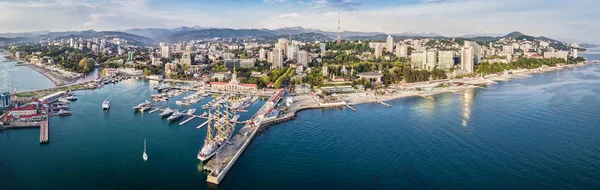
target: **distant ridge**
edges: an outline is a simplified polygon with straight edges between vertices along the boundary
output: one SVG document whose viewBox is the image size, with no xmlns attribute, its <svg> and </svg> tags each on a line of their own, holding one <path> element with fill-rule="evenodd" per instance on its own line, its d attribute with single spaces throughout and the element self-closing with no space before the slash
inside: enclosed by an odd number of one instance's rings
<svg viewBox="0 0 600 190">
<path fill-rule="evenodd" d="M 102 36 L 113 36 L 123 38 L 138 44 L 147 45 L 159 42 L 174 42 L 218 38 L 253 38 L 260 37 L 269 38 L 293 36 L 304 34 L 302 39 L 326 40 L 334 38 L 338 33 L 326 31 L 298 26 L 273 29 L 237 29 L 194 26 L 191 27 L 184 26 L 170 29 L 158 28 L 135 28 L 122 31 L 105 31 L 97 32 L 92 30 L 56 32 L 42 31 L 19 33 L 0 33 L 0 43 L 6 44 L 10 43 L 35 41 L 40 39 L 49 38 L 81 37 L 86 38 Z M 516 31 L 503 35 L 467 35 L 456 37 L 445 37 L 436 33 L 409 33 L 389 34 L 399 39 L 416 38 L 433 38 L 448 39 L 452 38 L 467 39 L 483 42 L 492 42 L 504 38 L 510 38 L 532 40 L 543 40 L 555 43 L 563 43 L 543 36 L 535 37 Z M 378 32 L 342 31 L 341 35 L 344 40 L 385 40 L 388 34 Z"/>
</svg>

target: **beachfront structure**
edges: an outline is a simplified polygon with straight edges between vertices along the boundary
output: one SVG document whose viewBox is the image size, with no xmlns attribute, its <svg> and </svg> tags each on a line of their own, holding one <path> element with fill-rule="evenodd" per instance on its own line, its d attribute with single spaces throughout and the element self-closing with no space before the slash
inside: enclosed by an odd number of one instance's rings
<svg viewBox="0 0 600 190">
<path fill-rule="evenodd" d="M 113 68 L 105 68 L 104 71 L 104 75 L 108 77 L 112 77 L 116 76 L 118 72 L 117 73 L 117 69 Z"/>
<path fill-rule="evenodd" d="M 226 82 L 212 82 L 210 83 L 211 87 L 211 90 L 216 91 L 228 91 L 241 92 L 256 91 L 258 85 L 254 84 L 244 84 L 237 80 L 237 76 L 234 68 L 231 78 L 231 79 L 228 83 Z"/>
<path fill-rule="evenodd" d="M 438 69 L 441 69 L 447 71 L 452 67 L 454 66 L 454 52 L 452 51 L 439 51 L 438 54 Z"/>
<path fill-rule="evenodd" d="M 425 64 L 422 69 L 428 70 L 432 70 L 436 68 L 437 64 L 437 50 L 435 49 L 430 49 L 426 51 L 426 59 Z"/>
<path fill-rule="evenodd" d="M 143 75 L 143 70 L 141 70 L 133 68 L 118 68 L 117 70 L 117 74 L 129 76 L 139 76 Z"/>
<path fill-rule="evenodd" d="M 481 46 L 474 41 L 465 41 L 464 44 L 465 47 L 469 47 L 472 48 L 473 62 L 474 65 L 481 63 L 482 58 L 481 51 Z"/>
<path fill-rule="evenodd" d="M 356 88 L 355 90 L 352 86 L 330 86 L 328 87 L 321 87 L 321 90 L 327 93 L 352 93 L 356 92 Z"/>
<path fill-rule="evenodd" d="M 411 62 L 411 67 L 413 68 L 417 68 L 421 69 L 426 64 L 427 56 L 426 51 L 422 50 L 416 50 L 412 52 L 410 56 Z"/>
<path fill-rule="evenodd" d="M 462 48 L 461 49 L 461 69 L 467 72 L 468 73 L 472 73 L 474 69 L 474 51 L 472 47 L 464 47 Z"/>
<path fill-rule="evenodd" d="M 383 81 L 383 74 L 379 72 L 365 72 L 363 73 L 359 73 L 357 76 L 361 79 L 363 79 L 371 81 L 372 84 L 381 84 Z"/>
</svg>

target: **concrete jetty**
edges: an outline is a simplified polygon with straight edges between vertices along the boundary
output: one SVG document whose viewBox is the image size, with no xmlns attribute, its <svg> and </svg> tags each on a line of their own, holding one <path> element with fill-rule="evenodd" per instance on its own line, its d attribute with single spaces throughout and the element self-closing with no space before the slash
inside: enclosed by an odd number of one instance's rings
<svg viewBox="0 0 600 190">
<path fill-rule="evenodd" d="M 49 142 L 49 122 L 46 118 L 46 120 L 41 122 L 40 125 L 40 142 L 41 144 L 45 144 Z"/>
<path fill-rule="evenodd" d="M 376 98 L 376 102 L 386 106 L 389 107 L 391 107 L 391 105 L 377 99 Z"/>
<path fill-rule="evenodd" d="M 192 115 L 191 116 L 191 117 L 187 119 L 186 120 L 179 123 L 179 125 L 183 125 L 188 122 L 194 119 L 196 116 Z"/>
<path fill-rule="evenodd" d="M 161 111 L 160 107 L 159 107 L 155 108 L 155 109 L 148 112 L 149 113 L 153 113 L 159 111 Z"/>
<path fill-rule="evenodd" d="M 350 109 L 355 112 L 356 112 L 356 109 L 347 104 L 346 103 L 346 107 Z"/>
<path fill-rule="evenodd" d="M 47 118 L 45 118 L 41 121 L 37 122 L 22 122 L 12 123 L 6 126 L 0 126 L 0 129 L 13 129 L 32 128 L 40 128 L 40 133 L 39 140 L 40 144 L 45 144 L 49 143 L 49 122 Z"/>
<path fill-rule="evenodd" d="M 208 124 L 209 121 L 207 119 L 207 121 L 198 126 L 197 125 L 197 129 L 199 129 Z"/>
</svg>

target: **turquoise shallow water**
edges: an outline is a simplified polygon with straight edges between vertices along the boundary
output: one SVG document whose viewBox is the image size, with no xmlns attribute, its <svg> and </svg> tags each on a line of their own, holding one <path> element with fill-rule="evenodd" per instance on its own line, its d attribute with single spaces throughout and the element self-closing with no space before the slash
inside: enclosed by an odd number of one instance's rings
<svg viewBox="0 0 600 190">
<path fill-rule="evenodd" d="M 600 116 L 600 99 L 600 65 L 591 65 L 563 71 L 539 74 L 490 86 L 486 89 L 478 89 L 452 94 L 436 95 L 436 102 L 420 98 L 408 98 L 390 101 L 391 109 L 375 103 L 355 106 L 357 113 L 346 109 L 308 110 L 299 112 L 296 120 L 273 126 L 254 140 L 218 188 L 223 189 L 382 189 L 412 188 L 489 189 L 594 188 L 600 186 L 600 146 Z M 61 118 L 55 117 L 51 119 L 50 145 L 38 145 L 39 129 L 0 131 L 0 189 L 63 189 L 69 187 L 84 189 L 111 188 L 119 189 L 160 188 L 212 189 L 205 181 L 207 177 L 200 171 L 196 154 L 207 130 L 194 128 L 204 121 L 197 119 L 183 126 L 168 123 L 154 114 L 133 114 L 131 107 L 148 98 L 152 90 L 148 82 L 131 80 L 97 90 L 78 92 L 80 100 L 71 104 L 74 116 Z M 107 97 L 115 103 L 109 113 L 102 113 L 100 103 Z M 142 162 L 143 138 L 148 138 L 149 162 Z M 249 119 L 250 113 L 243 113 L 241 120 Z M 176 107 L 173 99 L 164 105 Z M 252 112 L 259 107 L 260 103 L 252 106 Z"/>
</svg>

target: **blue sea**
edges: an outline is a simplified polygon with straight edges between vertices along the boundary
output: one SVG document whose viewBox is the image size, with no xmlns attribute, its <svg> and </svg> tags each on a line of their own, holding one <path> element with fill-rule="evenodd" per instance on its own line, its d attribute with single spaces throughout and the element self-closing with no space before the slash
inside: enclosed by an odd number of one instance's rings
<svg viewBox="0 0 600 190">
<path fill-rule="evenodd" d="M 131 108 L 149 97 L 154 92 L 149 81 L 129 80 L 97 90 L 78 92 L 79 100 L 70 104 L 74 114 L 69 117 L 52 117 L 50 127 L 50 142 L 47 146 L 38 144 L 39 130 L 33 129 L 0 131 L 0 189 L 228 189 L 595 189 L 600 187 L 600 116 L 600 65 L 588 65 L 565 70 L 538 74 L 467 91 L 436 95 L 436 101 L 415 97 L 389 101 L 391 108 L 378 104 L 364 104 L 355 106 L 356 112 L 346 109 L 304 110 L 300 112 L 295 120 L 273 126 L 254 140 L 218 187 L 206 183 L 206 177 L 196 156 L 207 128 L 195 129 L 204 120 L 198 119 L 182 126 L 162 120 L 157 114 L 134 114 Z M 105 98 L 113 101 L 113 108 L 108 112 L 102 112 L 100 105 Z M 143 138 L 147 139 L 149 160 L 145 163 L 142 158 Z M 263 102 L 251 106 L 251 112 L 243 114 L 241 120 L 246 120 Z M 589 59 L 600 59 L 599 54 L 583 54 Z M 174 99 L 160 105 L 175 108 Z M 201 112 L 200 104 L 194 105 Z"/>
</svg>

